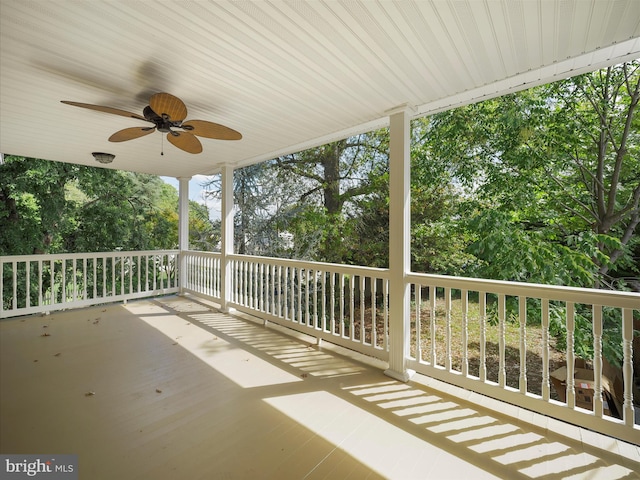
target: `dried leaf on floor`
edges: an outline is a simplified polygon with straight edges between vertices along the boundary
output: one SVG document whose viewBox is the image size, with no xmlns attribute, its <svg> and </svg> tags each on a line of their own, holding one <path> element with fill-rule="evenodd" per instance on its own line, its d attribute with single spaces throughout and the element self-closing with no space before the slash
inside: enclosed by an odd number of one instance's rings
<svg viewBox="0 0 640 480">
<path fill-rule="evenodd" d="M 85 393 L 85 396 L 94 396 L 96 393 L 93 391 L 89 391 Z"/>
<path fill-rule="evenodd" d="M 53 355 L 54 357 L 58 357 L 62 354 L 60 352 Z"/>
<path fill-rule="evenodd" d="M 49 333 L 44 333 L 39 336 L 45 337 L 48 337 L 52 335 Z"/>
<path fill-rule="evenodd" d="M 160 389 L 156 389 L 156 393 L 162 393 L 162 390 Z"/>
</svg>

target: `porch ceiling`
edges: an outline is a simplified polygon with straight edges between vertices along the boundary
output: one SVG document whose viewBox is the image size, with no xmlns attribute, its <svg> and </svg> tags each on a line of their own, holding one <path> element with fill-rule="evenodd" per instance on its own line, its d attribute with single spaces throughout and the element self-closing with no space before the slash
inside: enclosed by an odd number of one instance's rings
<svg viewBox="0 0 640 480">
<path fill-rule="evenodd" d="M 188 176 L 215 172 L 222 164 L 242 166 L 384 125 L 389 110 L 405 103 L 415 108 L 417 116 L 640 56 L 640 2 L 636 0 L 485 0 L 298 2 L 163 1 L 143 2 L 124 0 L 82 2 L 67 0 L 30 1 L 0 0 L 0 152 L 96 166 L 90 152 L 103 151 L 117 155 L 110 167 L 169 176 Z M 60 100 L 106 105 L 140 114 L 152 93 L 166 91 L 183 99 L 189 109 L 188 117 L 222 123 L 242 132 L 244 138 L 236 143 L 203 139 L 204 153 L 189 155 L 164 142 L 164 156 L 160 156 L 162 136 L 157 133 L 121 144 L 106 141 L 115 130 L 146 125 L 137 120 L 63 105 Z"/>
</svg>

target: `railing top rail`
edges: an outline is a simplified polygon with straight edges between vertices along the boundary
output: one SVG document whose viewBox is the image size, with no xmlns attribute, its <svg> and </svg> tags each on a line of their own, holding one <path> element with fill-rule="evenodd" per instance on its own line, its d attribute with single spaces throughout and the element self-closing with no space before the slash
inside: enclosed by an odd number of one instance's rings
<svg viewBox="0 0 640 480">
<path fill-rule="evenodd" d="M 464 289 L 472 291 L 510 295 L 587 304 L 625 308 L 640 309 L 640 294 L 638 293 L 584 288 L 516 282 L 460 277 L 418 273 L 413 273 L 407 276 L 407 280 L 411 283 L 458 289 Z"/>
<path fill-rule="evenodd" d="M 185 251 L 180 252 L 188 255 L 199 256 L 210 256 L 221 257 L 222 253 L 221 252 L 213 251 L 209 251 L 189 250 L 185 250 Z"/>
<path fill-rule="evenodd" d="M 4 263 L 16 261 L 18 262 L 31 261 L 40 261 L 75 259 L 90 258 L 113 257 L 121 257 L 143 255 L 178 254 L 181 252 L 176 249 L 168 249 L 166 250 L 154 250 L 132 251 L 121 251 L 99 252 L 77 253 L 40 254 L 26 255 L 0 256 L 0 263 Z"/>
<path fill-rule="evenodd" d="M 307 268 L 314 270 L 330 271 L 349 274 L 363 274 L 374 277 L 383 278 L 388 278 L 389 270 L 387 269 L 361 266 L 356 266 L 321 262 L 307 261 L 249 255 L 235 254 L 230 256 L 233 260 L 238 260 L 252 262 L 259 262 L 274 265 L 294 266 Z"/>
</svg>

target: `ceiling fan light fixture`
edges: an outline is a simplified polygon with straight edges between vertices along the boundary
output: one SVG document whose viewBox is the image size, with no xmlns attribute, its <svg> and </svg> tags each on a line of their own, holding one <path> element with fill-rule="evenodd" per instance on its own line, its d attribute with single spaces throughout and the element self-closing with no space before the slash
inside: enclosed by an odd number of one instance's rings
<svg viewBox="0 0 640 480">
<path fill-rule="evenodd" d="M 103 164 L 107 164 L 111 163 L 114 159 L 115 155 L 110 153 L 96 152 L 92 152 L 92 154 L 96 161 Z"/>
</svg>

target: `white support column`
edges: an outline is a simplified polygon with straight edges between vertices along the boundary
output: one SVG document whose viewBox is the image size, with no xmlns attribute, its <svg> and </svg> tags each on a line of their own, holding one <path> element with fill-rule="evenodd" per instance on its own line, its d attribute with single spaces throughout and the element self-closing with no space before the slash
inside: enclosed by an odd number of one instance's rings
<svg viewBox="0 0 640 480">
<path fill-rule="evenodd" d="M 386 375 L 404 382 L 408 381 L 414 372 L 407 368 L 407 358 L 409 350 L 410 334 L 410 287 L 404 280 L 410 269 L 410 111 L 406 106 L 390 112 L 390 197 L 389 216 L 390 220 L 389 259 L 389 351 L 389 368 L 385 371 Z"/>
<path fill-rule="evenodd" d="M 179 244 L 178 248 L 180 252 L 179 259 L 179 271 L 178 273 L 180 294 L 184 293 L 184 289 L 186 286 L 186 257 L 183 253 L 189 250 L 189 182 L 192 177 L 178 177 L 179 185 L 179 204 L 178 208 L 179 222 Z"/>
<path fill-rule="evenodd" d="M 232 265 L 229 256 L 234 254 L 234 213 L 233 168 L 229 166 L 223 166 L 221 173 L 222 199 L 221 206 L 221 228 L 222 232 L 221 253 L 221 308 L 223 312 L 228 312 L 229 308 L 228 304 L 231 298 Z"/>
</svg>

